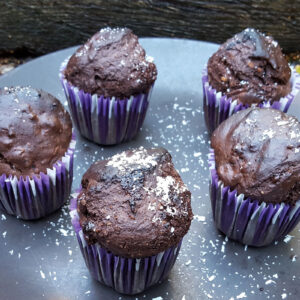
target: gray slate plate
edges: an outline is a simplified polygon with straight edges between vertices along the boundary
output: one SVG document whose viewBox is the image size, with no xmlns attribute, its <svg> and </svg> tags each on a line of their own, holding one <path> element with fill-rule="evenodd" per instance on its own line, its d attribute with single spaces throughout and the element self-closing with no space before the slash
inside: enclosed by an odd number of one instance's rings
<svg viewBox="0 0 300 300">
<path fill-rule="evenodd" d="M 249 248 L 228 240 L 216 230 L 213 223 L 208 194 L 208 169 L 206 160 L 209 146 L 208 136 L 205 128 L 202 107 L 201 70 L 211 54 L 217 49 L 217 45 L 189 40 L 147 38 L 140 39 L 148 54 L 155 58 L 159 74 L 143 129 L 134 141 L 112 147 L 100 147 L 78 136 L 74 173 L 73 191 L 79 186 L 82 175 L 94 160 L 106 158 L 120 151 L 142 145 L 147 147 L 156 146 L 164 146 L 171 152 L 175 164 L 192 193 L 192 203 L 195 216 L 190 231 L 184 240 L 182 251 L 168 280 L 136 297 L 128 297 L 117 294 L 112 290 L 99 284 L 91 278 L 85 266 L 72 229 L 67 207 L 45 219 L 34 222 L 25 222 L 0 213 L 0 299 L 7 299 L 125 299 L 186 300 L 195 299 L 300 299 L 300 293 L 300 235 L 298 227 L 284 240 L 262 249 Z M 57 97 L 66 105 L 66 101 L 58 77 L 59 64 L 68 56 L 73 53 L 75 48 L 71 48 L 44 56 L 21 66 L 4 76 L 0 77 L 0 86 L 27 85 L 44 89 Z M 300 103 L 294 103 L 290 109 L 293 114 L 300 117 Z"/>
</svg>

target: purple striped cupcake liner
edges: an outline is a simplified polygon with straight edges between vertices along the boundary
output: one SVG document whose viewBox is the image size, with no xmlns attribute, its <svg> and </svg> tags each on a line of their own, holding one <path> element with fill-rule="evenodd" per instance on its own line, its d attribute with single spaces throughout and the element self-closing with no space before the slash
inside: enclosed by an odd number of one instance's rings
<svg viewBox="0 0 300 300">
<path fill-rule="evenodd" d="M 98 243 L 89 245 L 84 238 L 77 211 L 77 197 L 79 193 L 75 193 L 70 205 L 70 212 L 72 224 L 84 259 L 87 267 L 92 277 L 96 280 L 103 284 L 111 287 L 120 293 L 131 295 L 140 293 L 152 286 L 163 281 L 168 275 L 174 264 L 179 253 L 182 241 L 178 245 L 171 247 L 165 251 L 153 256 L 139 259 L 133 258 L 128 258 L 117 256 L 103 248 Z"/>
<path fill-rule="evenodd" d="M 203 71 L 202 81 L 203 91 L 203 109 L 205 117 L 206 126 L 210 134 L 217 128 L 219 124 L 236 112 L 248 108 L 248 105 L 238 104 L 237 100 L 232 101 L 232 99 L 227 97 L 220 92 L 218 92 L 209 85 L 206 67 Z M 271 107 L 282 111 L 286 113 L 288 110 L 291 104 L 299 92 L 300 88 L 300 74 L 296 72 L 295 68 L 292 68 L 292 74 L 291 78 L 292 86 L 292 90 L 287 96 L 283 97 L 278 101 L 276 101 L 271 104 L 270 101 L 265 101 L 257 106 L 264 107 Z"/>
<path fill-rule="evenodd" d="M 231 190 L 230 187 L 224 186 L 223 182 L 219 180 L 215 166 L 215 158 L 213 149 L 210 149 L 208 160 L 210 168 L 210 194 L 213 217 L 217 228 L 227 236 L 232 239 L 247 245 L 259 247 L 267 245 L 283 237 L 293 230 L 300 220 L 300 200 L 293 206 L 284 203 L 276 204 L 261 202 L 249 198 L 245 198 L 243 194 L 238 194 L 236 190 Z"/>
<path fill-rule="evenodd" d="M 59 75 L 68 103 L 71 115 L 74 123 L 81 135 L 94 142 L 103 145 L 112 145 L 131 140 L 135 137 L 143 125 L 150 99 L 153 86 L 150 89 L 148 93 L 144 93 L 124 99 L 120 99 L 115 97 L 105 97 L 100 95 L 86 93 L 71 85 L 64 77 L 64 71 L 69 59 L 69 58 L 62 63 Z"/>
<path fill-rule="evenodd" d="M 48 168 L 46 173 L 41 172 L 38 174 L 32 176 L 32 179 L 28 176 L 24 177 L 8 176 L 4 174 L 0 176 L 0 209 L 7 213 L 18 217 L 25 220 L 32 220 L 41 218 L 59 209 L 66 201 L 70 194 L 73 177 L 73 160 L 76 142 L 75 135 L 73 134 L 69 147 L 64 156 L 54 164 L 52 168 Z"/>
</svg>

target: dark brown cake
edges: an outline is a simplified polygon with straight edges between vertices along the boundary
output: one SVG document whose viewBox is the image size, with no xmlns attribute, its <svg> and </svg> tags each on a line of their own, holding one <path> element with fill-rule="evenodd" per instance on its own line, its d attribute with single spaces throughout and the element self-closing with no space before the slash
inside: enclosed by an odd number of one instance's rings
<svg viewBox="0 0 300 300">
<path fill-rule="evenodd" d="M 82 181 L 82 190 L 78 198 L 80 222 L 86 240 L 91 244 L 98 242 L 101 246 L 112 252 L 113 254 L 131 258 L 140 258 L 155 255 L 179 243 L 188 230 L 192 219 L 191 200 L 191 194 L 186 187 L 175 169 L 171 160 L 171 155 L 164 148 L 152 149 L 139 148 L 135 150 L 126 151 L 116 155 L 109 159 L 94 163 L 84 175 Z"/>
<path fill-rule="evenodd" d="M 156 66 L 152 62 L 152 58 L 146 57 L 145 52 L 138 41 L 138 37 L 132 33 L 132 31 L 126 28 L 104 28 L 91 37 L 86 43 L 77 50 L 70 59 L 65 70 L 65 77 L 71 84 L 88 93 L 92 94 L 103 95 L 106 97 L 114 97 L 123 98 L 142 93 L 147 93 L 156 79 L 157 73 Z"/>
<path fill-rule="evenodd" d="M 256 103 L 260 103 L 265 100 L 269 100 L 273 102 L 287 95 L 291 90 L 291 85 L 290 81 L 291 75 L 291 71 L 286 60 L 283 55 L 279 45 L 272 37 L 265 35 L 254 29 L 248 28 L 225 42 L 209 60 L 207 68 L 209 83 L 216 90 L 241 103 L 250 105 Z"/>
<path fill-rule="evenodd" d="M 274 109 L 268 108 L 248 108 L 250 109 L 240 111 L 221 123 L 212 135 L 211 144 L 215 152 L 216 167 L 219 178 L 224 184 L 252 199 L 256 199 L 260 201 L 275 203 L 283 202 L 293 205 L 300 197 L 300 124 L 296 118 Z"/>
<path fill-rule="evenodd" d="M 1 112 L 0 123 L 0 174 L 22 176 L 31 176 L 40 172 L 46 172 L 46 168 L 52 168 L 53 164 L 63 157 L 68 148 L 72 134 L 72 123 L 69 115 L 58 100 L 46 92 L 29 87 L 17 87 L 13 88 L 6 88 L 0 89 L 0 108 Z"/>
</svg>

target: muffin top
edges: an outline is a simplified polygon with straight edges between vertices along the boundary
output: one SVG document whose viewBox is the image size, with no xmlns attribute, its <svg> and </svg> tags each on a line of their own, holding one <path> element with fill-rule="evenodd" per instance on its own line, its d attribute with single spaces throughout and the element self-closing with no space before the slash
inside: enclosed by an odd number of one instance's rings
<svg viewBox="0 0 300 300">
<path fill-rule="evenodd" d="M 223 183 L 250 198 L 259 200 L 260 202 L 275 203 L 284 202 L 293 205 L 300 197 L 300 184 L 299 180 L 300 172 L 300 125 L 297 119 L 278 110 L 267 108 L 251 108 L 240 111 L 221 123 L 219 127 L 213 133 L 211 141 L 212 148 L 214 148 L 217 173 Z"/>
<path fill-rule="evenodd" d="M 169 152 L 163 148 L 151 149 L 140 148 L 123 152 L 114 156 L 107 160 L 99 161 L 93 164 L 84 175 L 82 181 L 82 189 L 78 197 L 78 210 L 80 218 L 80 222 L 86 240 L 91 244 L 98 243 L 116 255 L 132 258 L 140 258 L 155 255 L 179 243 L 188 230 L 192 219 L 191 200 L 191 195 L 173 165 Z"/>
<path fill-rule="evenodd" d="M 157 75 L 157 70 L 152 58 L 145 55 L 145 51 L 138 42 L 138 38 L 130 29 L 124 28 L 104 28 L 99 31 L 75 52 L 69 60 L 66 68 L 64 72 L 65 78 L 73 85 L 90 94 L 104 95 L 104 97 L 109 97 L 126 98 L 132 95 L 148 92 L 156 79 Z"/>
<path fill-rule="evenodd" d="M 63 157 L 68 148 L 72 134 L 72 124 L 69 114 L 64 109 L 61 103 L 51 95 L 41 90 L 37 90 L 30 87 L 13 87 L 0 89 L 0 108 L 1 112 L 0 123 L 0 174 L 22 176 L 30 176 L 43 172 L 45 173 L 47 168 L 52 168 L 53 164 Z"/>
<path fill-rule="evenodd" d="M 278 43 L 271 37 L 265 35 L 254 29 L 247 28 L 222 44 L 216 53 L 209 59 L 207 68 L 209 84 L 216 90 L 241 103 L 250 105 L 263 102 L 265 99 L 273 102 L 287 95 L 291 90 L 291 82 L 290 84 L 291 71 Z"/>
</svg>

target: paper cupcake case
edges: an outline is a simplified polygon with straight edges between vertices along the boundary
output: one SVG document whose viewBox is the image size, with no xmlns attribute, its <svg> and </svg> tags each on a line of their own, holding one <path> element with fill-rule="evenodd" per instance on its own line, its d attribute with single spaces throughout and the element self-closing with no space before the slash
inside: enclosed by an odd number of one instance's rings
<svg viewBox="0 0 300 300">
<path fill-rule="evenodd" d="M 94 142 L 104 145 L 112 145 L 131 140 L 135 137 L 141 128 L 145 118 L 152 90 L 151 86 L 149 92 L 123 99 L 105 97 L 94 94 L 92 95 L 71 85 L 65 78 L 63 73 L 68 61 L 68 59 L 62 63 L 59 76 L 69 105 L 71 115 L 74 122 L 81 135 Z"/>
<path fill-rule="evenodd" d="M 283 238 L 287 234 L 292 231 L 300 220 L 300 200 L 293 206 L 282 203 L 280 204 L 260 203 L 256 200 L 252 200 L 245 198 L 243 194 L 238 194 L 236 190 L 232 190 L 224 185 L 218 177 L 215 167 L 215 162 L 214 151 L 210 150 L 209 156 L 210 174 L 210 193 L 213 216 L 217 228 L 227 236 L 232 239 L 247 245 L 259 247 L 268 245 L 276 240 Z"/>
<path fill-rule="evenodd" d="M 41 173 L 35 175 L 31 178 L 28 176 L 25 177 L 7 176 L 3 173 L 0 177 L 0 209 L 9 214 L 28 220 L 38 219 L 50 214 L 60 208 L 66 201 L 70 194 L 73 176 L 73 160 L 76 141 L 74 134 L 68 149 L 62 158 L 54 164 L 52 168 L 48 168 L 46 173 L 41 172 Z"/>
<path fill-rule="evenodd" d="M 209 132 L 212 133 L 218 126 L 222 122 L 238 111 L 248 108 L 250 106 L 238 104 L 237 100 L 232 101 L 231 98 L 228 98 L 220 92 L 218 92 L 209 85 L 207 73 L 207 68 L 203 72 L 202 80 L 203 92 L 203 107 L 205 118 L 206 125 Z M 286 96 L 282 98 L 278 101 L 276 101 L 271 104 L 269 100 L 260 104 L 257 106 L 264 107 L 271 107 L 282 111 L 287 112 L 291 104 L 299 92 L 300 88 L 300 75 L 293 67 L 292 72 L 291 80 L 292 84 L 292 91 Z"/>
<path fill-rule="evenodd" d="M 88 245 L 84 238 L 77 211 L 77 199 L 78 193 L 75 193 L 75 198 L 71 200 L 70 211 L 72 222 L 81 251 L 87 267 L 93 278 L 101 283 L 111 287 L 120 293 L 132 295 L 142 292 L 152 286 L 162 281 L 167 277 L 175 262 L 181 247 L 181 242 L 176 246 L 174 246 L 154 256 L 138 259 L 121 257 L 115 255 L 103 248 L 98 244 Z"/>
</svg>

